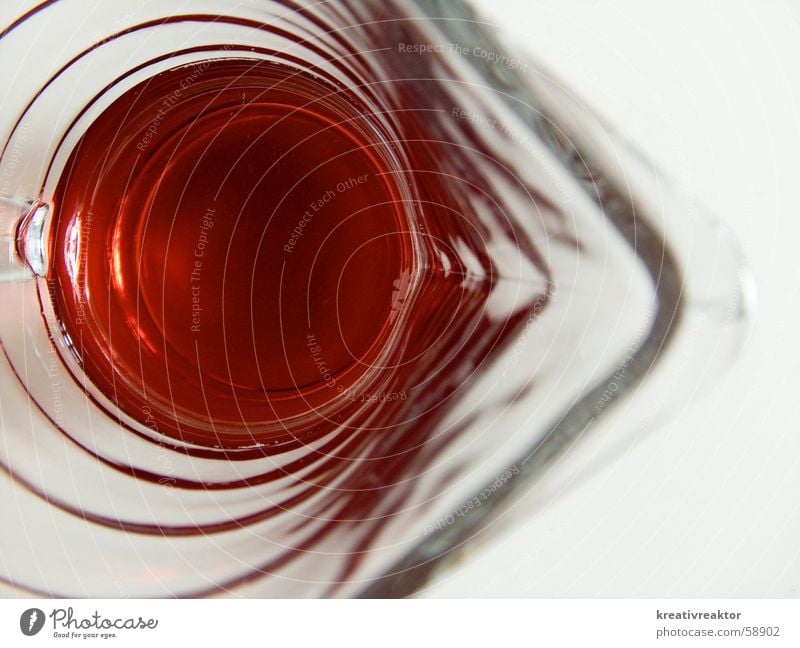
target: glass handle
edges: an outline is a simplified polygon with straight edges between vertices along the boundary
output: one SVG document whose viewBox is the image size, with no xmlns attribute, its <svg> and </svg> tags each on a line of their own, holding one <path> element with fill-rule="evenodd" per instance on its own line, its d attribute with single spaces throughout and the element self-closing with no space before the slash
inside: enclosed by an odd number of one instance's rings
<svg viewBox="0 0 800 648">
<path fill-rule="evenodd" d="M 620 203 L 630 202 L 633 207 L 628 226 L 630 236 L 648 267 L 657 290 L 675 279 L 678 297 L 674 311 L 668 312 L 670 333 L 657 341 L 659 361 L 647 370 L 647 381 L 635 389 L 649 396 L 627 410 L 631 420 L 654 421 L 665 417 L 713 386 L 732 365 L 743 348 L 754 321 L 756 310 L 755 280 L 739 242 L 733 231 L 707 209 L 697 197 L 679 190 L 674 182 L 612 128 L 606 127 L 606 136 L 616 163 L 608 159 L 604 165 L 610 179 L 619 189 Z M 648 244 L 637 225 L 646 221 L 650 234 L 663 241 L 663 246 L 649 246 L 661 254 L 646 255 Z M 677 271 L 671 274 L 666 260 L 668 254 Z M 590 145 L 591 154 L 600 149 Z"/>
<path fill-rule="evenodd" d="M 47 251 L 44 239 L 45 224 L 49 211 L 49 205 L 36 200 L 29 200 L 0 196 L 0 283 L 28 281 L 38 276 L 45 276 L 47 271 Z"/>
<path fill-rule="evenodd" d="M 644 423 L 646 429 L 714 387 L 734 362 L 744 347 L 755 320 L 757 306 L 755 278 L 735 233 L 721 220 L 705 208 L 698 198 L 679 189 L 625 141 L 612 135 L 616 143 L 616 153 L 625 166 L 625 180 L 637 186 L 638 201 L 652 217 L 649 223 L 662 235 L 680 269 L 681 308 L 672 338 L 661 352 L 660 362 L 654 366 L 641 390 L 648 400 L 627 408 L 632 420 Z"/>
<path fill-rule="evenodd" d="M 678 192 L 670 179 L 596 111 L 565 88 L 540 64 L 536 75 L 517 74 L 476 56 L 468 60 L 502 101 L 526 124 L 584 188 L 587 196 L 616 227 L 648 269 L 656 291 L 653 329 L 632 358 L 622 358 L 623 379 L 610 376 L 600 394 L 596 414 L 624 392 L 656 389 L 646 419 L 669 409 L 713 384 L 731 364 L 745 342 L 755 314 L 755 281 L 734 234 L 692 197 Z M 423 12 L 440 21 L 436 24 L 449 41 L 469 50 L 477 44 L 485 52 L 512 53 L 488 31 L 468 4 L 442 0 L 414 0 Z M 587 416 L 584 425 L 594 420 L 594 416 Z"/>
<path fill-rule="evenodd" d="M 537 110 L 545 117 L 531 117 L 543 138 L 576 176 L 585 178 L 587 194 L 594 197 L 606 216 L 628 240 L 651 276 L 655 292 L 653 322 L 647 335 L 620 362 L 613 373 L 598 384 L 586 398 L 583 417 L 549 440 L 556 453 L 570 449 L 577 463 L 586 462 L 580 480 L 568 475 L 570 489 L 611 464 L 633 444 L 719 382 L 741 351 L 753 324 L 756 309 L 755 280 L 734 233 L 692 196 L 683 194 L 664 173 L 614 128 L 552 82 L 541 80 L 536 85 Z M 586 429 L 602 422 L 602 434 L 585 434 Z M 556 493 L 567 487 L 564 481 L 550 484 Z M 577 439 L 583 440 L 579 449 L 572 448 Z"/>
</svg>

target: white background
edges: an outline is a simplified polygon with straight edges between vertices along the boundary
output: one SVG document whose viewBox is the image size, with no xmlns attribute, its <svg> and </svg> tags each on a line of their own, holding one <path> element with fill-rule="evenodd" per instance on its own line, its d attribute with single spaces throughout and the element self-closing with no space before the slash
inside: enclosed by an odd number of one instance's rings
<svg viewBox="0 0 800 648">
<path fill-rule="evenodd" d="M 754 272 L 758 290 L 757 321 L 738 363 L 707 396 L 682 406 L 666 424 L 594 477 L 554 500 L 515 531 L 496 541 L 426 592 L 429 596 L 800 596 L 800 332 L 800 76 L 800 3 L 788 0 L 643 2 L 639 0 L 478 0 L 486 16 L 507 26 L 531 53 L 652 156 L 680 187 L 688 188 L 736 232 Z"/>
</svg>

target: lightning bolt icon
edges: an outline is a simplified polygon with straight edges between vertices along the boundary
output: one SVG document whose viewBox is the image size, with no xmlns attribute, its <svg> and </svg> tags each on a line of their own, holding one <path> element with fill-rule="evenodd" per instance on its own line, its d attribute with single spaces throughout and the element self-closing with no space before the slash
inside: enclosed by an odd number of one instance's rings
<svg viewBox="0 0 800 648">
<path fill-rule="evenodd" d="M 37 619 L 38 615 L 37 611 L 33 610 L 31 613 L 29 621 L 29 632 L 33 627 Z"/>
</svg>

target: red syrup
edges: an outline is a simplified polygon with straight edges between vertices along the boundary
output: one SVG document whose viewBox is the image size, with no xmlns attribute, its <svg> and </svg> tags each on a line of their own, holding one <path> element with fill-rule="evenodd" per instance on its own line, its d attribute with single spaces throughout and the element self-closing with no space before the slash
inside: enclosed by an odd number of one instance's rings
<svg viewBox="0 0 800 648">
<path fill-rule="evenodd" d="M 38 285 L 43 315 L 66 369 L 116 425 L 77 426 L 51 417 L 55 427 L 107 467 L 136 479 L 108 481 L 111 509 L 79 497 L 86 480 L 76 473 L 76 489 L 38 489 L 39 478 L 18 480 L 44 501 L 98 530 L 100 551 L 122 530 L 125 548 L 140 534 L 165 539 L 191 572 L 149 554 L 146 580 L 135 568 L 129 585 L 144 595 L 209 596 L 252 585 L 271 595 L 349 595 L 380 570 L 376 549 L 393 560 L 411 549 L 385 533 L 394 529 L 431 528 L 430 502 L 480 478 L 472 458 L 493 455 L 507 431 L 482 423 L 539 386 L 510 343 L 547 307 L 553 282 L 543 253 L 549 241 L 532 239 L 530 222 L 566 223 L 561 210 L 538 191 L 525 168 L 526 140 L 506 130 L 484 87 L 445 57 L 402 54 L 399 43 L 430 42 L 419 15 L 406 20 L 406 5 L 332 2 L 307 8 L 282 2 L 302 19 L 268 21 L 213 15 L 174 15 L 114 35 L 99 46 L 163 24 L 196 22 L 247 29 L 247 43 L 258 32 L 263 47 L 227 43 L 178 51 L 174 55 L 230 57 L 167 70 L 124 93 L 89 125 L 67 156 L 53 159 L 42 199 L 50 203 L 48 277 Z M 403 567 L 377 589 L 406 593 L 421 583 L 416 570 Z M 422 575 L 437 562 L 426 557 L 443 546 L 439 534 L 426 535 Z M 28 583 L 41 596 L 54 595 L 51 585 Z M 499 127 L 463 117 L 485 112 Z M 130 443 L 131 430 L 153 443 Z M 17 588 L 21 583 L 3 573 L 0 579 Z M 63 594 L 87 589 L 82 581 Z"/>
<path fill-rule="evenodd" d="M 478 228 L 461 214 L 463 204 L 436 169 L 436 156 L 421 144 L 393 145 L 353 92 L 332 86 L 311 74 L 262 60 L 221 59 L 168 70 L 128 90 L 92 123 L 72 153 L 55 192 L 51 239 L 51 294 L 59 329 L 89 382 L 112 404 L 105 407 L 112 416 L 125 415 L 146 429 L 182 442 L 223 450 L 268 449 L 342 429 L 387 429 L 401 424 L 418 425 L 457 388 L 515 322 L 490 323 L 485 314 L 486 302 L 495 278 Z M 448 242 L 456 240 L 469 251 L 471 271 Z"/>
</svg>

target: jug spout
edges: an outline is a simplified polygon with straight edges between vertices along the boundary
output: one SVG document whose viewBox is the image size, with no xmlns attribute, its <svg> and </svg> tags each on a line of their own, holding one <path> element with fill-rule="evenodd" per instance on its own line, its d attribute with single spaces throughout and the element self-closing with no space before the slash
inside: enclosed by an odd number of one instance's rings
<svg viewBox="0 0 800 648">
<path fill-rule="evenodd" d="M 38 276 L 45 276 L 47 272 L 47 251 L 44 239 L 45 224 L 49 211 L 49 205 L 37 200 L 29 200 L 0 196 L 0 282 L 17 282 L 30 280 Z"/>
</svg>

